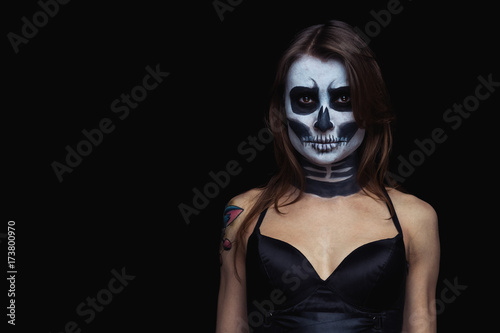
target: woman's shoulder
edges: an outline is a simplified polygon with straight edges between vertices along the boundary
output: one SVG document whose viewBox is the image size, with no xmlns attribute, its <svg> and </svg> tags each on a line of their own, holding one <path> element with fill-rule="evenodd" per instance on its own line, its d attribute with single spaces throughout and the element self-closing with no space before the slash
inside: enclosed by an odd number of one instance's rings
<svg viewBox="0 0 500 333">
<path fill-rule="evenodd" d="M 407 213 L 415 214 L 420 215 L 434 215 L 435 211 L 433 207 L 428 203 L 421 199 L 411 194 L 405 193 L 394 188 L 387 188 L 387 191 L 390 197 L 393 202 L 396 209 L 401 210 Z"/>
<path fill-rule="evenodd" d="M 226 205 L 230 206 L 231 205 L 241 207 L 241 208 L 249 210 L 254 205 L 262 191 L 262 189 L 258 188 L 254 188 L 247 191 L 237 195 L 229 200 L 228 204 Z"/>
<path fill-rule="evenodd" d="M 393 188 L 387 188 L 387 190 L 399 219 L 403 225 L 407 229 L 415 231 L 422 228 L 436 228 L 438 219 L 435 209 L 430 204 L 419 198 L 411 194 L 405 193 Z"/>
<path fill-rule="evenodd" d="M 224 227 L 231 225 L 233 232 L 236 232 L 248 213 L 255 204 L 259 196 L 263 189 L 256 188 L 247 191 L 236 196 L 230 199 L 225 208 L 224 213 Z"/>
</svg>

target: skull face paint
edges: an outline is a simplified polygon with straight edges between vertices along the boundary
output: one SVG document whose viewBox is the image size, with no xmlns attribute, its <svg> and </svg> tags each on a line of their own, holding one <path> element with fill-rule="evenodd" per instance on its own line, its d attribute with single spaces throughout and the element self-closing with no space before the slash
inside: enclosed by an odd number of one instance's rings
<svg viewBox="0 0 500 333">
<path fill-rule="evenodd" d="M 330 60 L 326 62 L 314 57 L 305 55 L 293 63 L 288 73 L 285 91 L 285 106 L 289 129 L 289 137 L 294 148 L 306 159 L 315 165 L 324 166 L 341 161 L 354 152 L 361 145 L 366 131 L 358 127 L 354 119 L 350 97 L 350 90 L 344 65 L 339 60 Z"/>
</svg>

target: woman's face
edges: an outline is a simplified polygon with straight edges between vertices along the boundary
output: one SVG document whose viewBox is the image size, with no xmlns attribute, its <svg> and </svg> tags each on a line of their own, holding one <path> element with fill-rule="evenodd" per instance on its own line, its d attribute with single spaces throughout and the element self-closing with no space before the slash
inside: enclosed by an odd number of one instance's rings
<svg viewBox="0 0 500 333">
<path fill-rule="evenodd" d="M 311 162 L 320 165 L 328 165 L 340 161 L 355 151 L 361 145 L 366 131 L 358 127 L 354 119 L 350 97 L 349 83 L 347 79 L 345 67 L 339 60 L 330 60 L 326 62 L 306 54 L 293 63 L 287 75 L 285 100 L 286 116 L 288 120 L 288 132 L 292 145 L 300 154 Z"/>
</svg>

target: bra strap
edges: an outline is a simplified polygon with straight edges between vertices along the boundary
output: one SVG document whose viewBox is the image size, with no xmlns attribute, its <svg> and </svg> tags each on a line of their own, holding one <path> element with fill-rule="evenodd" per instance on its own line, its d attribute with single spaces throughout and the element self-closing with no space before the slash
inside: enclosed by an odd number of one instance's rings
<svg viewBox="0 0 500 333">
<path fill-rule="evenodd" d="M 394 213 L 392 217 L 393 222 L 397 230 L 400 234 L 403 234 L 401 226 L 397 215 L 396 210 L 392 201 L 385 188 L 386 187 L 382 187 L 385 195 L 389 202 L 389 203 L 387 203 L 387 206 L 389 210 L 389 212 L 391 211 L 390 208 L 389 204 L 393 207 L 394 211 Z"/>
<path fill-rule="evenodd" d="M 260 227 L 266 214 L 268 209 L 266 208 L 267 209 L 263 210 L 259 216 L 259 218 L 255 226 L 254 231 L 254 232 L 260 229 Z"/>
</svg>

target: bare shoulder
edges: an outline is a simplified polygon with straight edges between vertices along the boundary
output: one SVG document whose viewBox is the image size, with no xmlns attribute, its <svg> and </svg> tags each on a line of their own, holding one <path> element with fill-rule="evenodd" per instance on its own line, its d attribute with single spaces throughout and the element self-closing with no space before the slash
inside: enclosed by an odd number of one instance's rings
<svg viewBox="0 0 500 333">
<path fill-rule="evenodd" d="M 239 206 L 243 208 L 251 208 L 256 201 L 262 190 L 258 188 L 254 188 L 238 195 L 234 197 L 229 201 L 228 205 L 234 205 Z"/>
<path fill-rule="evenodd" d="M 262 190 L 255 188 L 257 189 L 252 189 L 236 196 L 231 199 L 226 206 L 224 212 L 224 228 L 231 226 L 230 230 L 234 234 L 239 228 L 246 215 L 254 205 L 256 201 Z"/>
<path fill-rule="evenodd" d="M 233 198 L 229 201 L 224 210 L 223 217 L 223 225 L 221 241 L 221 253 L 220 257 L 221 263 L 229 257 L 233 256 L 234 251 L 230 251 L 233 247 L 234 242 L 237 241 L 237 236 L 238 232 L 241 227 L 246 216 L 255 203 L 262 190 L 257 189 L 253 189 L 233 197 Z M 227 264 L 225 267 L 229 267 Z M 244 253 L 240 251 L 239 253 Z"/>
<path fill-rule="evenodd" d="M 403 228 L 408 230 L 412 233 L 422 229 L 437 229 L 438 218 L 436 212 L 432 206 L 426 202 L 413 195 L 401 192 L 395 189 L 387 189 L 390 197 L 394 205 L 397 214 Z"/>
<path fill-rule="evenodd" d="M 415 196 L 398 191 L 394 189 L 388 189 L 388 193 L 392 201 L 402 228 L 407 248 L 407 257 L 410 264 L 420 261 L 425 263 L 434 271 L 438 270 L 440 247 L 439 243 L 438 220 L 437 215 L 434 209 L 431 205 Z"/>
</svg>

